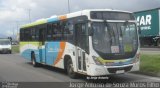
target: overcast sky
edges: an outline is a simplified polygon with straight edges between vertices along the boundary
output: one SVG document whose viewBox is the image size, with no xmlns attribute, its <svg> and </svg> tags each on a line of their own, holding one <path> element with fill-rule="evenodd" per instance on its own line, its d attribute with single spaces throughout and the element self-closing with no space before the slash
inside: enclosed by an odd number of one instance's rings
<svg viewBox="0 0 160 88">
<path fill-rule="evenodd" d="M 30 8 L 30 13 L 31 21 L 34 21 L 41 18 L 45 18 L 49 17 L 53 15 L 58 15 L 68 13 L 68 10 L 67 5 L 68 1 L 66 0 L 0 0 L 0 35 L 4 35 L 9 36 L 13 35 L 13 32 L 17 32 L 17 27 L 18 29 L 21 25 L 29 22 L 29 10 Z M 130 11 L 135 12 L 133 11 L 138 11 L 150 9 L 160 7 L 160 0 L 69 0 L 70 2 L 70 6 L 71 12 L 73 12 L 85 9 L 96 9 L 105 8 L 123 10 Z"/>
</svg>

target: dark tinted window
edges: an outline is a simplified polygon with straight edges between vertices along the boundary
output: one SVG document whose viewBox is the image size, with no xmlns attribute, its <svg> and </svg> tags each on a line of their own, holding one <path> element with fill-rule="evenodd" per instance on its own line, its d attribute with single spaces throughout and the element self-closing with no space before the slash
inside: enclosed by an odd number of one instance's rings
<svg viewBox="0 0 160 88">
<path fill-rule="evenodd" d="M 57 41 L 62 40 L 62 28 L 60 24 L 61 23 L 50 23 L 52 24 L 47 24 L 47 41 Z"/>
<path fill-rule="evenodd" d="M 64 22 L 63 27 L 63 40 L 70 42 L 73 42 L 73 37 L 74 39 L 73 34 L 73 23 L 70 21 L 66 22 Z"/>
<path fill-rule="evenodd" d="M 83 49 L 88 53 L 89 53 L 89 42 L 88 31 L 87 24 L 85 23 L 77 23 L 79 24 L 75 24 L 76 34 L 76 45 Z"/>
<path fill-rule="evenodd" d="M 53 40 L 53 31 L 52 24 L 48 24 L 47 27 L 47 36 L 46 36 L 48 41 Z"/>
<path fill-rule="evenodd" d="M 134 14 L 122 12 L 108 12 L 96 11 L 92 11 L 91 14 L 91 19 L 100 19 L 113 20 L 134 20 L 135 19 L 133 15 Z"/>
<path fill-rule="evenodd" d="M 39 41 L 39 29 L 37 28 L 35 28 L 35 41 Z"/>
<path fill-rule="evenodd" d="M 36 27 L 32 28 L 34 27 L 30 28 L 28 28 L 20 29 L 20 41 L 38 41 L 39 39 L 39 31 Z"/>
<path fill-rule="evenodd" d="M 20 41 L 23 41 L 24 39 L 24 29 L 20 29 Z"/>
<path fill-rule="evenodd" d="M 30 29 L 28 28 L 26 29 L 24 29 L 24 41 L 30 41 L 31 40 L 31 36 Z"/>
<path fill-rule="evenodd" d="M 35 35 L 36 33 L 36 29 L 34 28 L 30 28 L 31 34 L 31 41 L 35 41 L 36 39 Z"/>
<path fill-rule="evenodd" d="M 47 24 L 47 40 L 50 41 L 73 41 L 73 24 L 68 22 L 69 21 L 62 21 L 64 22 L 60 22 Z"/>
</svg>

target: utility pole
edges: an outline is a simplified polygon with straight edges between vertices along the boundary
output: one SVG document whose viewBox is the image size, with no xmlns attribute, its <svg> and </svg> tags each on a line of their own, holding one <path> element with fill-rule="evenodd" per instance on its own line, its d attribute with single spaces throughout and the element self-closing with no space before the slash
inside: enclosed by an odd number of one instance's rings
<svg viewBox="0 0 160 88">
<path fill-rule="evenodd" d="M 31 9 L 28 9 L 28 11 L 29 23 L 31 23 L 31 19 L 30 12 L 31 14 Z"/>
<path fill-rule="evenodd" d="M 13 29 L 13 37 L 15 40 L 15 35 L 14 26 Z"/>
<path fill-rule="evenodd" d="M 16 35 L 16 39 L 19 34 L 19 21 L 16 21 L 16 28 L 17 30 Z"/>
<path fill-rule="evenodd" d="M 13 35 L 14 33 L 15 39 L 17 39 L 18 41 L 20 33 L 19 28 L 22 23 L 23 22 L 27 22 L 29 21 L 17 21 L 19 20 L 15 21 L 16 28 L 15 29 L 17 30 L 13 30 Z"/>
<path fill-rule="evenodd" d="M 68 11 L 70 14 L 70 0 L 68 0 Z"/>
</svg>

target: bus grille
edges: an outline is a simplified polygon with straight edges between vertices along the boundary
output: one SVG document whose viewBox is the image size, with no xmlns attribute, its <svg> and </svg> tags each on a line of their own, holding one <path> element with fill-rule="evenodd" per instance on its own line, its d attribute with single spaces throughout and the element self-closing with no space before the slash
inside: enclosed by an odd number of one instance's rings
<svg viewBox="0 0 160 88">
<path fill-rule="evenodd" d="M 128 66 L 126 67 L 122 67 L 112 68 L 108 68 L 109 73 L 116 73 L 116 71 L 121 70 L 125 70 L 123 71 L 127 72 L 131 70 L 133 66 Z"/>
</svg>

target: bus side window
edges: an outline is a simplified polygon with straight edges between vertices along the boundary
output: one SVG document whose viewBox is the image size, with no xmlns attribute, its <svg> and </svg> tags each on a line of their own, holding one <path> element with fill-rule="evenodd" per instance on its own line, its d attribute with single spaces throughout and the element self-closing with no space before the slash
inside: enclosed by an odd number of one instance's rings
<svg viewBox="0 0 160 88">
<path fill-rule="evenodd" d="M 62 40 L 62 28 L 59 22 L 58 23 L 54 23 L 53 26 L 53 38 L 55 41 L 59 41 Z"/>
<path fill-rule="evenodd" d="M 31 28 L 31 41 L 35 41 L 36 37 L 35 39 L 35 28 Z"/>
<path fill-rule="evenodd" d="M 35 31 L 35 41 L 39 41 L 39 30 L 36 26 Z"/>
<path fill-rule="evenodd" d="M 73 26 L 72 22 L 69 21 L 65 23 L 63 30 L 63 35 L 65 36 L 63 36 L 65 41 L 72 43 L 73 43 L 73 37 L 74 39 L 73 34 Z"/>
<path fill-rule="evenodd" d="M 21 29 L 20 32 L 20 41 L 24 41 L 24 29 Z"/>
<path fill-rule="evenodd" d="M 47 28 L 45 24 L 43 25 L 41 25 L 39 29 L 39 40 L 42 42 L 43 46 L 46 39 L 46 37 L 47 29 L 46 31 Z"/>
<path fill-rule="evenodd" d="M 29 37 L 25 40 L 30 41 L 32 40 L 31 32 L 31 29 L 29 28 L 25 31 L 27 31 L 27 37 Z"/>
<path fill-rule="evenodd" d="M 47 36 L 47 41 L 49 41 L 53 40 L 52 35 L 53 35 L 53 31 L 52 24 L 47 24 L 47 34 L 46 38 Z"/>
<path fill-rule="evenodd" d="M 66 24 L 66 20 L 65 22 L 61 22 L 62 35 L 62 40 L 67 41 L 68 29 L 69 31 L 68 27 L 67 22 Z"/>
<path fill-rule="evenodd" d="M 31 40 L 30 29 L 28 28 L 24 30 L 24 41 L 30 41 Z"/>
</svg>

